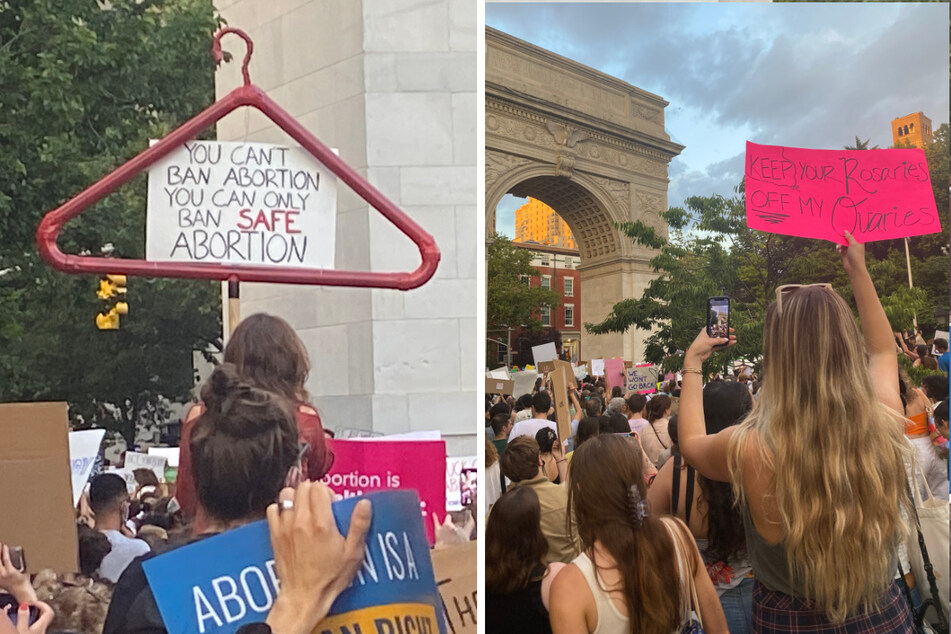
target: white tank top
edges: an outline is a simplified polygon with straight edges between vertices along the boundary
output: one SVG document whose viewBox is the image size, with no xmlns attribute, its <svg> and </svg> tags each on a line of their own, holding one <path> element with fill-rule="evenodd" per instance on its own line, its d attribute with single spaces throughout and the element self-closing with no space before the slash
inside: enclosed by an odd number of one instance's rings
<svg viewBox="0 0 951 634">
<path fill-rule="evenodd" d="M 588 556 L 583 551 L 573 562 L 582 573 L 594 597 L 598 618 L 597 625 L 592 634 L 627 634 L 630 629 L 630 619 L 622 614 L 615 605 L 608 592 L 604 590 L 593 564 Z M 675 539 L 674 540 L 674 551 L 677 558 L 681 587 L 684 588 L 685 569 L 682 555 Z M 668 531 L 677 530 L 668 524 L 669 519 L 665 517 L 661 519 Z M 688 614 L 686 609 L 682 623 L 686 623 Z"/>
</svg>

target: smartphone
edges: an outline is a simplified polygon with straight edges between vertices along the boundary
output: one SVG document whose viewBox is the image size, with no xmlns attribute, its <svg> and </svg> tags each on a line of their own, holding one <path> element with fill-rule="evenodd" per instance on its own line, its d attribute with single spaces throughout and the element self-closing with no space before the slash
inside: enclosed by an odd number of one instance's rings
<svg viewBox="0 0 951 634">
<path fill-rule="evenodd" d="M 730 333 L 730 299 L 728 296 L 708 297 L 707 304 L 707 332 L 709 336 L 716 338 L 729 337 Z M 714 347 L 719 348 L 725 347 L 728 344 L 721 344 Z"/>
<path fill-rule="evenodd" d="M 465 467 L 461 469 L 460 478 L 460 500 L 463 507 L 467 507 L 474 502 L 474 498 L 477 492 L 477 476 L 478 470 L 474 468 L 467 468 Z"/>
<path fill-rule="evenodd" d="M 12 566 L 20 572 L 26 572 L 26 567 L 25 556 L 22 547 L 16 546 L 8 546 Z"/>
</svg>

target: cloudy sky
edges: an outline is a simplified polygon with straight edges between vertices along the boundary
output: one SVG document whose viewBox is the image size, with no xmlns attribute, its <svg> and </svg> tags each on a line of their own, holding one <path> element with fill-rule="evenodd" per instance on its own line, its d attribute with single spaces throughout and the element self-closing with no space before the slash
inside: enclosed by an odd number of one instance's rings
<svg viewBox="0 0 951 634">
<path fill-rule="evenodd" d="M 729 197 L 743 176 L 745 142 L 828 149 L 852 145 L 856 136 L 884 148 L 892 145 L 890 121 L 920 110 L 932 120 L 933 129 L 949 121 L 948 5 L 943 3 L 910 4 L 892 3 L 676 3 L 596 4 L 486 3 L 485 24 L 619 78 L 670 101 L 665 113 L 665 127 L 672 140 L 687 147 L 670 165 L 669 206 L 679 206 L 687 196 L 718 193 Z M 514 235 L 514 209 L 525 201 L 507 195 L 498 208 L 498 231 Z"/>
</svg>

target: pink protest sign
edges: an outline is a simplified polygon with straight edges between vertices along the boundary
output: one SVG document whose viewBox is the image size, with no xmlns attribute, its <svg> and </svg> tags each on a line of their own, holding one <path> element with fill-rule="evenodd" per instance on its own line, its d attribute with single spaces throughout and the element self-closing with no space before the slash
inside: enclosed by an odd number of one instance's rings
<svg viewBox="0 0 951 634">
<path fill-rule="evenodd" d="M 920 149 L 850 150 L 818 150 L 755 144 L 747 141 L 745 181 L 747 225 L 766 232 L 829 240 L 844 245 L 843 231 L 850 231 L 859 243 L 935 233 L 941 230 L 924 151 Z"/>
<path fill-rule="evenodd" d="M 619 357 L 604 360 L 604 374 L 608 393 L 615 386 L 620 386 L 623 390 L 625 385 L 625 373 L 624 360 Z"/>
<path fill-rule="evenodd" d="M 337 439 L 332 442 L 335 458 L 332 468 L 322 480 L 341 498 L 348 498 L 372 491 L 392 489 L 416 489 L 421 501 L 421 512 L 430 544 L 434 544 L 433 511 L 442 520 L 446 512 L 446 455 L 445 442 L 441 440 L 375 440 Z"/>
</svg>

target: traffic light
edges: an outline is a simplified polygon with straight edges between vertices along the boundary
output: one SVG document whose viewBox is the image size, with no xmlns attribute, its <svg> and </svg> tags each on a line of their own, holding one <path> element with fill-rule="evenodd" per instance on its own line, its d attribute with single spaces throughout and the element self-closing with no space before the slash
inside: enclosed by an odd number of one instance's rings
<svg viewBox="0 0 951 634">
<path fill-rule="evenodd" d="M 107 275 L 100 279 L 96 297 L 102 300 L 107 301 L 118 296 L 124 297 L 127 292 L 126 283 L 127 279 L 125 275 Z M 128 315 L 128 304 L 124 301 L 117 301 L 106 312 L 97 314 L 96 319 L 97 328 L 101 330 L 115 330 L 119 328 L 119 315 Z"/>
</svg>

